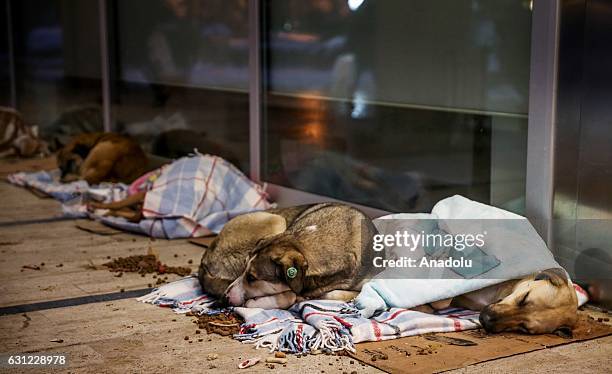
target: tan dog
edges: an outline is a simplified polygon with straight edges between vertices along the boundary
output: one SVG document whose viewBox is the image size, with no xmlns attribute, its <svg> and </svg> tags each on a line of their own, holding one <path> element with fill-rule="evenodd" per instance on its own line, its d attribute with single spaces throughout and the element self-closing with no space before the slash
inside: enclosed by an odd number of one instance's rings
<svg viewBox="0 0 612 374">
<path fill-rule="evenodd" d="M 512 280 L 471 292 L 461 296 L 432 303 L 430 308 L 437 309 L 443 309 L 449 306 L 455 306 L 480 311 L 480 323 L 487 332 L 497 333 L 507 331 L 516 331 L 531 334 L 556 333 L 562 336 L 571 336 L 571 330 L 577 320 L 577 311 L 578 303 L 575 290 L 563 269 L 549 269 L 518 280 Z M 428 307 L 420 307 L 414 309 L 427 312 Z"/>
<path fill-rule="evenodd" d="M 363 284 L 374 274 L 367 274 L 367 268 L 361 264 L 370 263 L 373 253 L 371 249 L 372 239 L 376 231 L 370 219 L 361 212 L 347 205 L 330 203 L 314 205 L 303 211 L 285 231 L 277 235 L 260 240 L 250 255 L 244 271 L 226 290 L 225 297 L 232 306 L 258 307 L 266 309 L 277 308 L 288 308 L 297 301 L 316 298 L 348 301 L 355 297 Z"/>
<path fill-rule="evenodd" d="M 204 252 L 199 269 L 199 281 L 206 292 L 218 297 L 222 297 L 230 284 L 241 275 L 244 271 L 249 255 L 260 240 L 280 234 L 290 225 L 300 213 L 307 209 L 311 205 L 305 205 L 294 207 L 268 210 L 240 215 L 230 220 L 211 244 Z"/>
<path fill-rule="evenodd" d="M 135 141 L 128 137 L 112 133 L 89 133 L 76 136 L 58 152 L 57 157 L 58 165 L 61 170 L 63 183 L 80 179 L 84 179 L 90 184 L 98 184 L 102 182 L 115 182 L 130 183 L 146 172 L 147 164 L 147 156 L 141 148 Z"/>
</svg>

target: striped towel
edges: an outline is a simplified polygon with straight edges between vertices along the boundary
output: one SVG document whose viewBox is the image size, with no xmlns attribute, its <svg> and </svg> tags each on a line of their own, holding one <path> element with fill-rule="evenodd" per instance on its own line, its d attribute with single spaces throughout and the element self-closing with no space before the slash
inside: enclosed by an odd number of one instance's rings
<svg viewBox="0 0 612 374">
<path fill-rule="evenodd" d="M 354 350 L 354 344 L 359 342 L 384 340 L 433 332 L 460 331 L 479 327 L 477 312 L 457 309 L 449 309 L 433 315 L 405 309 L 393 308 L 369 319 L 362 317 L 358 310 L 352 304 L 338 301 L 324 300 L 310 300 L 295 304 L 290 310 L 250 308 L 235 307 L 231 309 L 246 320 L 234 338 L 245 343 L 254 344 L 256 348 L 266 348 L 273 352 L 277 350 L 294 353 L 304 353 L 318 350 L 325 351 Z M 185 313 L 190 311 L 196 314 L 220 312 L 215 307 L 215 299 L 204 293 L 196 276 L 190 276 L 160 287 L 149 294 L 139 298 L 138 301 L 171 308 L 177 313 Z"/>
<path fill-rule="evenodd" d="M 405 309 L 393 308 L 369 319 L 362 316 L 353 304 L 338 301 L 322 300 L 310 300 L 296 304 L 289 310 L 266 310 L 254 308 L 234 308 L 234 311 L 245 319 L 245 323 L 235 338 L 244 342 L 254 344 L 258 348 L 267 348 L 271 351 L 279 350 L 294 353 L 301 353 L 319 350 L 329 352 L 344 350 L 355 352 L 354 344 L 362 342 L 395 339 L 401 337 L 437 332 L 462 331 L 479 327 L 478 312 L 459 309 L 448 309 L 431 314 Z"/>
<path fill-rule="evenodd" d="M 216 156 L 196 154 L 192 157 L 185 157 L 163 167 L 160 174 L 155 180 L 146 195 L 143 207 L 143 219 L 137 223 L 132 223 L 116 217 L 102 217 L 101 220 L 109 225 L 155 237 L 168 239 L 203 236 L 219 232 L 225 223 L 235 216 L 253 211 L 269 209 L 273 207 L 264 188 L 249 179 L 228 161 Z"/>
<path fill-rule="evenodd" d="M 210 307 L 214 304 L 216 300 L 210 296 L 202 292 L 198 279 L 194 276 L 190 276 L 161 286 L 150 293 L 137 299 L 139 301 L 173 309 L 176 313 L 183 314 L 193 310 L 204 311 L 208 311 Z"/>
<path fill-rule="evenodd" d="M 277 350 L 293 353 L 303 353 L 315 351 L 333 352 L 342 350 L 355 351 L 354 345 L 359 342 L 389 340 L 403 337 L 438 332 L 452 332 L 480 328 L 478 312 L 456 308 L 450 308 L 430 314 L 403 308 L 391 308 L 366 319 L 352 303 L 328 300 L 308 300 L 296 304 L 288 310 L 234 307 L 230 309 L 246 320 L 234 338 L 245 343 L 252 344 L 257 348 L 263 348 L 273 351 Z M 206 294 L 202 290 L 197 277 L 190 276 L 163 286 L 137 300 L 165 307 L 171 307 L 177 313 L 193 312 L 194 314 L 215 313 L 223 311 L 215 307 L 215 299 Z M 586 292 L 575 284 L 579 305 L 584 304 L 588 299 Z"/>
</svg>

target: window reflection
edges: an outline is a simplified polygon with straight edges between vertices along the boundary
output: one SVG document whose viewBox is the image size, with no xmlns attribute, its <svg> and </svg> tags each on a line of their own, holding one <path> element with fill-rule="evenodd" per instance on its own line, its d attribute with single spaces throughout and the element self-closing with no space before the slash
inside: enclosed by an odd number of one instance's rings
<svg viewBox="0 0 612 374">
<path fill-rule="evenodd" d="M 528 4 L 515 1 L 441 0 L 433 2 L 392 0 L 372 1 L 323 0 L 310 2 L 270 0 L 266 2 L 266 127 L 264 137 L 264 179 L 282 185 L 394 211 L 428 210 L 439 199 L 458 193 L 477 200 L 519 211 L 523 209 L 531 15 Z"/>
<path fill-rule="evenodd" d="M 14 49 L 16 96 L 16 104 L 28 124 L 39 126 L 44 137 L 57 139 L 63 141 L 73 134 L 86 131 L 102 131 L 101 103 L 100 44 L 98 2 L 94 0 L 61 0 L 46 1 L 22 0 L 10 2 L 12 18 L 12 33 Z M 89 113 L 84 117 L 78 113 Z"/>
<path fill-rule="evenodd" d="M 119 123 L 120 130 L 137 137 L 149 151 L 162 156 L 174 158 L 193 152 L 194 148 L 204 153 L 215 153 L 233 162 L 245 171 L 248 166 L 248 0 L 159 0 L 154 2 L 146 0 L 124 0 L 116 2 L 117 12 L 117 79 L 114 98 L 114 116 Z"/>
</svg>

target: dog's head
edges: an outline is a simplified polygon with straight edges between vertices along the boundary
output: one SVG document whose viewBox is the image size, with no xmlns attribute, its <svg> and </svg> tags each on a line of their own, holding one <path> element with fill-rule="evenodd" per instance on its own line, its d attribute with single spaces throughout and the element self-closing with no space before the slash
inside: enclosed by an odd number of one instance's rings
<svg viewBox="0 0 612 374">
<path fill-rule="evenodd" d="M 235 217 L 227 223 L 203 254 L 199 270 L 199 279 L 203 288 L 208 293 L 219 297 L 223 296 L 229 285 L 243 273 L 250 254 L 261 239 L 280 234 L 286 230 L 286 221 L 282 216 L 265 212 L 254 212 Z"/>
<path fill-rule="evenodd" d="M 58 166 L 61 172 L 61 182 L 69 182 L 80 177 L 80 168 L 83 162 L 89 153 L 90 149 L 84 146 L 72 144 L 69 144 L 59 150 L 56 156 Z"/>
<path fill-rule="evenodd" d="M 279 298 L 286 300 L 293 299 L 302 292 L 304 281 L 308 268 L 308 264 L 302 252 L 301 246 L 297 239 L 290 233 L 284 233 L 273 237 L 261 240 L 251 254 L 244 272 L 230 285 L 225 293 L 226 300 L 233 306 L 245 305 L 250 306 L 258 306 L 269 305 L 264 302 L 255 302 L 271 298 Z M 289 305 L 277 306 L 284 307 Z"/>
<path fill-rule="evenodd" d="M 565 336 L 571 335 L 571 330 L 577 319 L 577 298 L 575 292 L 562 269 L 550 269 L 521 280 L 515 285 L 510 294 L 497 302 L 489 305 L 482 310 L 480 316 L 480 322 L 484 329 L 489 332 L 516 331 L 530 334 L 555 333 Z"/>
</svg>

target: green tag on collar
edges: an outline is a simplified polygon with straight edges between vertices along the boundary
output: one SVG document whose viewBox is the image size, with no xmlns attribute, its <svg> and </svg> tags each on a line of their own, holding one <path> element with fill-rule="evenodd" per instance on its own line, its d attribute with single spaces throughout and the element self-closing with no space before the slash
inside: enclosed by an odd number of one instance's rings
<svg viewBox="0 0 612 374">
<path fill-rule="evenodd" d="M 291 279 L 295 278 L 297 276 L 298 270 L 294 267 L 289 267 L 286 272 L 287 273 L 287 277 Z"/>
</svg>

